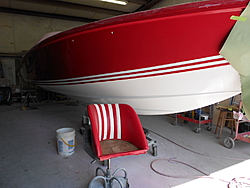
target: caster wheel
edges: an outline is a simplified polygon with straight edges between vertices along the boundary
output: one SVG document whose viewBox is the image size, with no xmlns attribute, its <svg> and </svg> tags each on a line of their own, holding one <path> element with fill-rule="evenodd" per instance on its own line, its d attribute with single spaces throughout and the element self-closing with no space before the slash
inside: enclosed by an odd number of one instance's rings
<svg viewBox="0 0 250 188">
<path fill-rule="evenodd" d="M 130 185 L 127 181 L 126 186 L 126 188 L 129 188 L 130 186 Z"/>
<path fill-rule="evenodd" d="M 211 127 L 207 127 L 207 131 L 211 131 L 213 129 Z"/>
<path fill-rule="evenodd" d="M 83 135 L 85 130 L 84 127 L 80 127 L 79 130 L 80 134 Z"/>
<path fill-rule="evenodd" d="M 200 129 L 198 128 L 193 131 L 198 134 L 199 132 L 200 134 Z"/>
<path fill-rule="evenodd" d="M 153 151 L 153 156 L 157 156 L 158 155 L 157 150 L 157 146 L 153 145 L 152 147 Z"/>
<path fill-rule="evenodd" d="M 176 126 L 177 125 L 177 121 L 173 121 L 175 122 L 172 122 L 172 125 Z"/>
<path fill-rule="evenodd" d="M 231 137 L 226 137 L 224 140 L 224 146 L 229 149 L 231 149 L 235 146 L 235 142 L 234 141 Z"/>
<path fill-rule="evenodd" d="M 104 161 L 103 162 L 103 166 L 108 166 L 108 161 L 106 160 Z"/>
</svg>

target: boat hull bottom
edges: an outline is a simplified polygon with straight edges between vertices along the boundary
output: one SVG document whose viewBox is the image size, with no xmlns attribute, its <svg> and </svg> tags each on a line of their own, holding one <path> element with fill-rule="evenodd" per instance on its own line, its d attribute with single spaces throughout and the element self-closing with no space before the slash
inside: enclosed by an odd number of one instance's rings
<svg viewBox="0 0 250 188">
<path fill-rule="evenodd" d="M 241 93 L 239 73 L 230 66 L 225 67 L 223 67 L 200 71 L 193 71 L 189 73 L 183 73 L 136 79 L 125 80 L 96 83 L 69 85 L 40 85 L 42 88 L 67 95 L 69 97 L 81 101 L 86 104 L 101 103 L 123 103 L 131 105 L 139 115 L 149 115 L 172 114 L 192 110 L 214 104 L 234 96 Z"/>
</svg>

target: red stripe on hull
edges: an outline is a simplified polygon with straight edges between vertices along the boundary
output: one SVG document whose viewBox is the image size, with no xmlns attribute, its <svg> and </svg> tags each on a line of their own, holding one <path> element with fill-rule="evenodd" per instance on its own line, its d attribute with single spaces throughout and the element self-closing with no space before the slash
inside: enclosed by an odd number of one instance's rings
<svg viewBox="0 0 250 188">
<path fill-rule="evenodd" d="M 152 74 L 137 76 L 133 76 L 133 74 L 129 74 L 115 75 L 115 77 L 118 76 L 128 76 L 130 77 L 120 78 L 114 78 L 106 76 L 95 78 L 97 80 L 93 81 L 90 81 L 94 79 L 92 78 L 91 80 L 91 78 L 79 80 L 60 82 L 61 81 L 56 81 L 48 83 L 39 83 L 39 85 L 72 85 L 83 84 L 96 83 L 105 82 L 116 81 L 134 79 L 141 78 L 145 78 L 159 76 L 174 74 L 182 73 L 187 72 L 197 71 L 207 69 L 226 66 L 231 65 L 228 63 L 224 63 L 222 64 L 205 66 L 197 68 L 193 68 L 174 71 L 163 73 Z M 178 67 L 180 66 L 175 66 Z M 139 72 L 142 73 L 144 72 Z M 146 71 L 145 72 L 146 74 Z M 129 76 L 130 75 L 132 76 Z M 105 80 L 102 80 L 103 79 Z M 71 83 L 68 83 L 69 82 Z"/>
</svg>

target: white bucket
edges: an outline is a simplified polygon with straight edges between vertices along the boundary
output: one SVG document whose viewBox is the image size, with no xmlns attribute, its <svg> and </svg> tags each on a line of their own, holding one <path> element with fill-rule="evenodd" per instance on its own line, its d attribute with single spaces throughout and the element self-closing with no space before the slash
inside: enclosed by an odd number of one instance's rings
<svg viewBox="0 0 250 188">
<path fill-rule="evenodd" d="M 57 137 L 57 144 L 58 154 L 62 156 L 69 156 L 73 154 L 75 150 L 76 141 L 75 138 L 75 130 L 72 128 L 62 128 L 57 130 L 56 129 Z"/>
</svg>

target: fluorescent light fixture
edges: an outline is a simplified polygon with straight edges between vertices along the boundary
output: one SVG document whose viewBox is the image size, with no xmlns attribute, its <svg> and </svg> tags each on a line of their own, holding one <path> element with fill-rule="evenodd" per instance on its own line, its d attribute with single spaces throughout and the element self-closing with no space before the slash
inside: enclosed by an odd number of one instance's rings
<svg viewBox="0 0 250 188">
<path fill-rule="evenodd" d="M 122 5 L 127 5 L 128 2 L 124 0 L 99 0 L 102 1 L 112 3 Z"/>
</svg>

